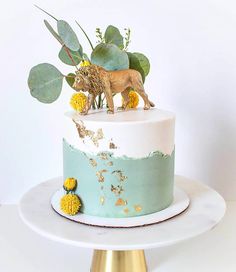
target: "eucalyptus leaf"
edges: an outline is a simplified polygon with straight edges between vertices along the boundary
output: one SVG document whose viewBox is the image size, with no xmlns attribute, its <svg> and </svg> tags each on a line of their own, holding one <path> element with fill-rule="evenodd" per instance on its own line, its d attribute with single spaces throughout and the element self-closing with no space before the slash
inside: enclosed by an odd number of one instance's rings
<svg viewBox="0 0 236 272">
<path fill-rule="evenodd" d="M 63 80 L 63 76 L 59 70 L 54 66 L 48 63 L 43 63 L 33 67 L 30 71 L 28 79 L 28 85 L 32 96 L 39 100 L 40 102 L 47 103 L 51 103 L 55 101 L 60 95 L 62 88 Z"/>
<path fill-rule="evenodd" d="M 125 48 L 124 47 L 123 41 L 123 37 L 120 33 L 119 29 L 111 25 L 109 25 L 106 30 L 104 36 L 106 44 L 107 43 L 111 43 L 116 45 L 121 49 Z"/>
<path fill-rule="evenodd" d="M 74 89 L 73 86 L 75 79 L 76 75 L 73 73 L 69 73 L 66 77 L 66 81 L 70 87 Z"/>
<path fill-rule="evenodd" d="M 149 73 L 150 69 L 150 63 L 148 59 L 144 54 L 136 52 L 133 52 L 135 53 L 131 53 L 139 60 L 140 65 L 142 68 L 145 74 L 146 77 Z"/>
<path fill-rule="evenodd" d="M 58 56 L 61 61 L 66 64 L 72 66 L 75 64 L 78 65 L 83 59 L 83 54 L 81 50 L 77 51 L 73 51 L 68 48 L 66 49 L 68 50 L 71 58 L 70 58 L 67 52 L 66 51 L 65 46 L 63 46 L 60 51 Z M 72 58 L 74 62 L 73 64 L 72 60 L 71 59 Z"/>
<path fill-rule="evenodd" d="M 129 65 L 129 60 L 128 56 L 125 51 L 123 51 L 113 44 L 108 44 L 102 43 L 98 45 L 97 45 L 93 51 L 91 55 L 91 62 L 94 64 L 101 66 L 106 69 L 109 70 L 117 70 L 128 69 Z"/>
<path fill-rule="evenodd" d="M 77 37 L 75 33 L 71 27 L 67 22 L 63 20 L 59 20 L 58 22 L 57 20 L 57 27 L 59 35 L 63 42 L 70 50 L 74 51 L 78 51 L 80 48 L 80 44 Z"/>
<path fill-rule="evenodd" d="M 54 37 L 62 44 L 63 44 L 63 42 L 58 34 L 49 23 L 47 20 L 44 20 L 44 24 L 45 24 L 47 28 Z"/>
<path fill-rule="evenodd" d="M 136 70 L 140 73 L 142 77 L 143 83 L 145 82 L 145 76 L 146 78 L 145 70 L 144 70 L 142 65 L 141 64 L 139 56 L 135 53 L 133 53 L 127 52 L 129 59 L 129 68 L 132 69 Z M 149 67 L 150 69 L 150 64 Z"/>
</svg>

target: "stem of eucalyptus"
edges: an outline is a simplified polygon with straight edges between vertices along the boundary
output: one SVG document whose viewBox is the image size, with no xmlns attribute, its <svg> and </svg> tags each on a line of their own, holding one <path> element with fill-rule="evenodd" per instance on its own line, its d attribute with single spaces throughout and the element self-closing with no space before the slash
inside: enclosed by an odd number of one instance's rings
<svg viewBox="0 0 236 272">
<path fill-rule="evenodd" d="M 74 60 L 71 55 L 67 47 L 64 45 L 63 48 L 66 52 L 68 56 L 72 62 L 75 67 L 76 67 L 77 71 L 79 70 L 75 62 L 74 61 Z"/>
<path fill-rule="evenodd" d="M 52 15 L 43 9 L 36 5 L 34 5 L 34 6 L 45 13 L 51 17 L 55 20 L 57 21 L 59 20 Z"/>
<path fill-rule="evenodd" d="M 77 21 L 75 21 L 76 23 L 84 34 L 88 41 L 92 49 L 93 51 L 94 49 L 94 48 L 91 41 L 88 36 L 87 34 L 81 26 Z"/>
</svg>

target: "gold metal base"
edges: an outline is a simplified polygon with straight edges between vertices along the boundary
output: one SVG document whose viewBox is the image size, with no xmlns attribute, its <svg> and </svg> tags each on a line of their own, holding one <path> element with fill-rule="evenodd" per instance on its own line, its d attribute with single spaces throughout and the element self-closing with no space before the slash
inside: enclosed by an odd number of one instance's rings
<svg viewBox="0 0 236 272">
<path fill-rule="evenodd" d="M 144 251 L 142 250 L 117 251 L 111 250 L 94 250 L 92 263 L 91 268 L 91 272 L 147 272 L 147 268 Z"/>
</svg>

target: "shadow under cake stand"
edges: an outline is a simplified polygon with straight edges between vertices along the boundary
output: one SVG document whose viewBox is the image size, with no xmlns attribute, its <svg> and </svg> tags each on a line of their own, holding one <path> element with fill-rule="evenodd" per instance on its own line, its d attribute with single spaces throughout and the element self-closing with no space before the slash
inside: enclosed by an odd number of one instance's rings
<svg viewBox="0 0 236 272">
<path fill-rule="evenodd" d="M 196 236 L 205 232 L 213 228 L 223 217 L 226 209 L 225 202 L 221 196 L 215 191 L 207 186 L 200 183 L 181 176 L 175 176 L 175 184 L 187 194 L 190 199 L 190 205 L 186 210 L 178 215 L 160 223 L 134 228 L 110 228 L 90 226 L 73 222 L 62 217 L 55 213 L 51 206 L 51 199 L 54 193 L 62 186 L 63 182 L 62 178 L 57 178 L 44 182 L 28 191 L 22 198 L 19 204 L 19 213 L 24 222 L 32 229 L 36 232 L 52 240 L 80 247 L 90 248 L 94 249 L 94 253 L 91 268 L 91 272 L 143 272 L 147 271 L 147 267 L 144 252 L 145 249 L 162 247 L 174 244 Z"/>
</svg>

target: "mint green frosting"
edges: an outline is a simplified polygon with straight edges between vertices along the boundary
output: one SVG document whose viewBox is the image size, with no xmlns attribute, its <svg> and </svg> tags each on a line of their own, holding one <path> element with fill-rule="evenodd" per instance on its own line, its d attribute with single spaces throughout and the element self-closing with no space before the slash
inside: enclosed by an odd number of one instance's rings
<svg viewBox="0 0 236 272">
<path fill-rule="evenodd" d="M 64 175 L 64 179 L 71 177 L 76 178 L 78 182 L 77 188 L 75 193 L 79 196 L 82 202 L 81 212 L 90 215 L 94 215 L 104 217 L 130 217 L 148 214 L 159 211 L 169 206 L 173 199 L 174 167 L 174 150 L 170 156 L 157 151 L 144 158 L 113 157 L 112 153 L 105 152 L 95 155 L 83 152 L 73 147 L 63 140 Z"/>
</svg>

